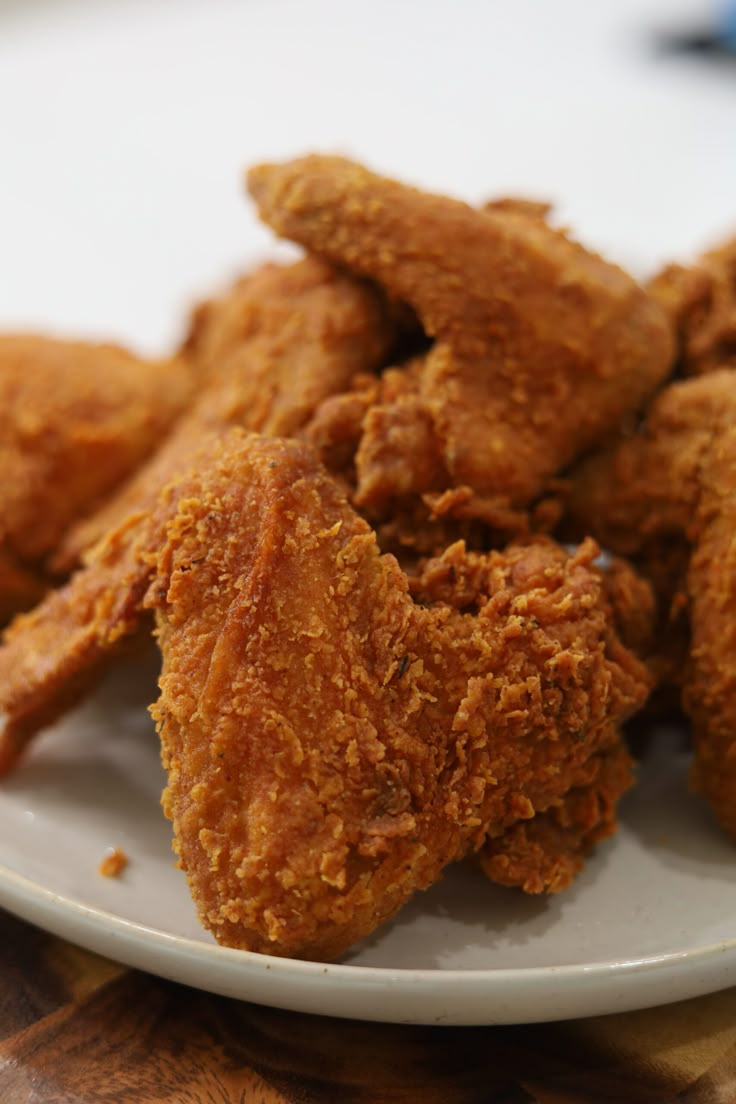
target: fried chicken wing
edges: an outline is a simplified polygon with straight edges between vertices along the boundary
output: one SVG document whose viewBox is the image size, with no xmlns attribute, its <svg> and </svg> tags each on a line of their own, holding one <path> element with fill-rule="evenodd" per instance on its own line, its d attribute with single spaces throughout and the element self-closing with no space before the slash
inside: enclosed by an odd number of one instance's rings
<svg viewBox="0 0 736 1104">
<path fill-rule="evenodd" d="M 145 555 L 162 539 L 162 512 L 132 515 L 95 547 L 85 568 L 77 572 L 66 585 L 49 591 L 41 603 L 29 612 L 16 617 L 9 627 L 0 646 L 0 776 L 12 769 L 31 738 L 79 701 L 94 682 L 103 665 L 114 655 L 119 643 L 139 627 L 150 571 Z"/>
<path fill-rule="evenodd" d="M 233 425 L 273 435 L 290 435 L 297 432 L 324 398 L 348 389 L 355 375 L 376 370 L 382 365 L 396 337 L 395 315 L 377 292 L 363 281 L 355 280 L 314 257 L 288 266 L 268 265 L 236 283 L 229 293 L 200 307 L 184 351 L 199 367 L 204 384 L 199 400 L 173 436 L 115 497 L 70 532 L 56 560 L 59 566 L 75 565 L 84 551 L 131 512 L 154 502 L 163 476 L 183 466 L 177 457 L 189 455 L 191 441 L 204 432 Z"/>
<path fill-rule="evenodd" d="M 736 376 L 727 369 L 671 385 L 655 400 L 642 431 L 584 463 L 574 480 L 571 513 L 578 527 L 594 534 L 611 548 L 636 557 L 651 574 L 674 613 L 687 616 L 688 643 L 675 649 L 681 665 L 677 676 L 683 687 L 683 704 L 692 721 L 695 744 L 694 784 L 708 798 L 721 824 L 736 837 L 736 623 L 732 614 L 736 604 L 733 564 L 736 533 Z"/>
<path fill-rule="evenodd" d="M 512 505 L 525 505 L 544 488 L 546 481 L 641 405 L 670 371 L 673 342 L 662 310 L 626 274 L 547 226 L 542 218 L 517 208 L 477 211 L 455 200 L 423 193 L 378 176 L 344 159 L 313 156 L 285 164 L 260 166 L 250 171 L 247 182 L 263 219 L 279 233 L 327 259 L 377 281 L 390 296 L 412 305 L 434 344 L 423 360 L 411 411 L 403 399 L 374 414 L 363 452 L 388 456 L 379 489 L 382 496 L 406 494 L 408 471 L 415 474 L 410 490 L 417 494 L 462 486 Z M 418 402 L 432 434 L 416 437 Z M 377 484 L 374 470 L 369 492 L 375 496 Z M 424 463 L 414 462 L 418 449 Z"/>
<path fill-rule="evenodd" d="M 117 346 L 87 344 L 26 335 L 0 335 L 0 468 L 3 474 L 0 496 L 0 611 L 5 616 L 32 603 L 48 584 L 47 561 L 71 524 L 98 504 L 155 448 L 160 438 L 188 404 L 194 385 L 193 373 L 186 361 L 143 362 Z"/>
<path fill-rule="evenodd" d="M 433 883 L 447 863 L 481 846 L 490 829 L 496 834 L 558 801 L 588 758 L 618 744 L 617 724 L 646 697 L 647 675 L 610 630 L 597 572 L 590 567 L 597 550 L 590 543 L 571 556 L 549 541 L 467 559 L 471 607 L 463 611 L 441 600 L 425 606 L 410 595 L 407 579 L 394 558 L 380 553 L 373 531 L 351 508 L 338 484 L 299 442 L 275 441 L 231 432 L 212 463 L 184 480 L 146 601 L 156 611 L 163 666 L 160 700 L 155 708 L 169 780 L 164 805 L 174 824 L 177 849 L 202 921 L 225 944 L 275 954 L 332 959 L 395 912 L 415 890 Z M 457 577 L 467 555 L 458 544 L 431 571 Z"/>
<path fill-rule="evenodd" d="M 736 236 L 714 250 L 706 252 L 690 267 L 670 264 L 649 283 L 649 291 L 667 313 L 677 337 L 680 369 L 684 375 L 696 375 L 726 367 L 736 368 Z"/>
<path fill-rule="evenodd" d="M 273 431 L 297 428 L 314 401 L 345 385 L 353 373 L 376 368 L 394 337 L 393 323 L 373 290 L 314 259 L 286 267 L 270 266 L 252 277 L 228 309 L 240 319 L 241 342 L 233 345 L 232 356 L 208 366 L 204 392 L 151 459 L 88 522 L 76 528 L 64 545 L 67 566 L 90 546 L 87 566 L 64 587 L 51 593 L 32 613 L 13 624 L 0 648 L 0 773 L 9 769 L 37 729 L 53 721 L 85 689 L 121 635 L 134 631 L 141 618 L 140 599 L 146 585 L 145 551 L 154 549 L 160 532 L 160 493 L 189 470 L 204 439 L 234 423 Z"/>
</svg>

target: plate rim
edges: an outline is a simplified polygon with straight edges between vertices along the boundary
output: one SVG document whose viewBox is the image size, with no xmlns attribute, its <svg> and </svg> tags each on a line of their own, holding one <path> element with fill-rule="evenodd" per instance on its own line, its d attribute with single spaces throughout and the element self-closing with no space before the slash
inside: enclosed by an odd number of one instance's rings
<svg viewBox="0 0 736 1104">
<path fill-rule="evenodd" d="M 274 956 L 212 944 L 151 927 L 54 891 L 0 863 L 0 907 L 57 936 L 130 967 L 223 996 L 294 1011 L 383 1022 L 427 1024 L 470 1025 L 541 1022 L 626 1011 L 668 1003 L 724 989 L 736 983 L 736 938 L 678 951 L 619 961 L 596 961 L 572 964 L 484 969 L 422 969 L 315 962 Z M 182 962 L 198 967 L 213 967 L 215 976 L 207 985 L 192 979 L 191 969 L 184 978 L 176 966 Z M 391 995 L 393 1006 L 378 1014 L 369 999 L 378 991 Z M 259 980 L 274 991 L 244 990 L 245 984 Z M 483 998 L 497 998 L 492 1008 L 482 1006 Z M 344 1007 L 338 1002 L 352 992 L 352 997 Z"/>
</svg>

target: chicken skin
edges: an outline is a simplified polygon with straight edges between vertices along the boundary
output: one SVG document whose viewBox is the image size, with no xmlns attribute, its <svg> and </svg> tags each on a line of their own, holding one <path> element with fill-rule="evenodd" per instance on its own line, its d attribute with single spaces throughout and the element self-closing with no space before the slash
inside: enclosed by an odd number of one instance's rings
<svg viewBox="0 0 736 1104">
<path fill-rule="evenodd" d="M 468 567 L 477 597 L 465 612 L 441 600 L 427 607 L 411 597 L 407 578 L 392 555 L 381 555 L 372 529 L 352 509 L 339 486 L 300 443 L 248 436 L 232 430 L 212 462 L 183 480 L 145 603 L 156 612 L 162 658 L 161 697 L 155 708 L 169 780 L 164 805 L 174 824 L 177 849 L 202 921 L 223 944 L 280 955 L 331 960 L 396 912 L 414 891 L 434 883 L 445 866 L 563 797 L 590 757 L 619 747 L 618 725 L 647 696 L 647 674 L 610 629 L 591 543 L 570 555 L 549 541 L 473 558 Z M 464 560 L 461 546 L 448 550 L 448 568 Z"/>
</svg>

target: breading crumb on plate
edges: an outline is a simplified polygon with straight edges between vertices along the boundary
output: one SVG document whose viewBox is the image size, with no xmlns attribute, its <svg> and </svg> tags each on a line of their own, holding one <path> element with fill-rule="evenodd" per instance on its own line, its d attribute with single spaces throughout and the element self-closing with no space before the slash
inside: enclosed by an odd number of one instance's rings
<svg viewBox="0 0 736 1104">
<path fill-rule="evenodd" d="M 117 848 L 109 848 L 98 867 L 98 872 L 101 876 L 109 878 L 118 878 L 127 866 L 129 861 L 127 854 L 121 849 Z"/>
</svg>

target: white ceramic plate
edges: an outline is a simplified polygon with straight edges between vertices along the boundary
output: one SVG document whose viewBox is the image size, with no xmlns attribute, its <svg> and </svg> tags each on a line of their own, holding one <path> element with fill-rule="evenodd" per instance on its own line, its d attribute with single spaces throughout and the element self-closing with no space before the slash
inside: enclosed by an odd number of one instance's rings
<svg viewBox="0 0 736 1104">
<path fill-rule="evenodd" d="M 5 151 L 0 179 L 0 325 L 110 336 L 155 352 L 170 347 L 189 302 L 275 247 L 244 204 L 239 181 L 246 164 L 311 149 L 344 150 L 387 172 L 473 200 L 511 192 L 551 199 L 584 241 L 643 272 L 695 250 L 726 231 L 736 217 L 734 143 L 727 141 L 736 108 L 736 87 L 726 72 L 650 50 L 653 30 L 707 19 L 704 0 L 626 0 L 455 4 L 450 0 L 375 0 L 368 8 L 333 0 L 263 2 L 164 0 L 129 5 L 107 0 L 8 3 L 0 0 L 0 125 Z M 155 740 L 142 705 L 154 696 L 153 683 L 127 672 L 40 742 L 26 765 L 0 788 L 0 903 L 40 925 L 116 959 L 214 991 L 296 1009 L 385 1020 L 479 1023 L 550 1019 L 631 1008 L 688 996 L 736 983 L 736 854 L 685 787 L 686 761 L 664 745 L 646 762 L 641 785 L 623 804 L 624 830 L 599 852 L 571 892 L 548 902 L 494 888 L 470 871 L 457 869 L 339 967 L 292 963 L 220 949 L 200 930 L 182 877 L 172 866 L 168 827 L 157 805 L 162 781 Z M 116 882 L 98 877 L 97 864 L 111 844 L 126 848 L 131 865 Z"/>
<path fill-rule="evenodd" d="M 736 854 L 686 785 L 687 758 L 677 733 L 659 732 L 643 765 L 640 785 L 624 800 L 620 835 L 602 845 L 572 889 L 554 899 L 537 899 L 490 885 L 472 869 L 456 868 L 337 966 L 305 963 L 220 948 L 198 924 L 182 874 L 173 867 L 169 826 L 158 807 L 162 780 L 155 736 L 144 705 L 156 695 L 152 664 L 131 660 L 107 680 L 94 698 L 39 740 L 28 759 L 0 788 L 0 904 L 32 922 L 99 953 L 168 978 L 233 997 L 307 1012 L 398 1022 L 477 1024 L 540 1021 L 625 1010 L 686 998 L 736 983 Z M 103 879 L 96 869 L 110 846 L 122 846 L 131 861 L 120 879 Z"/>
</svg>

